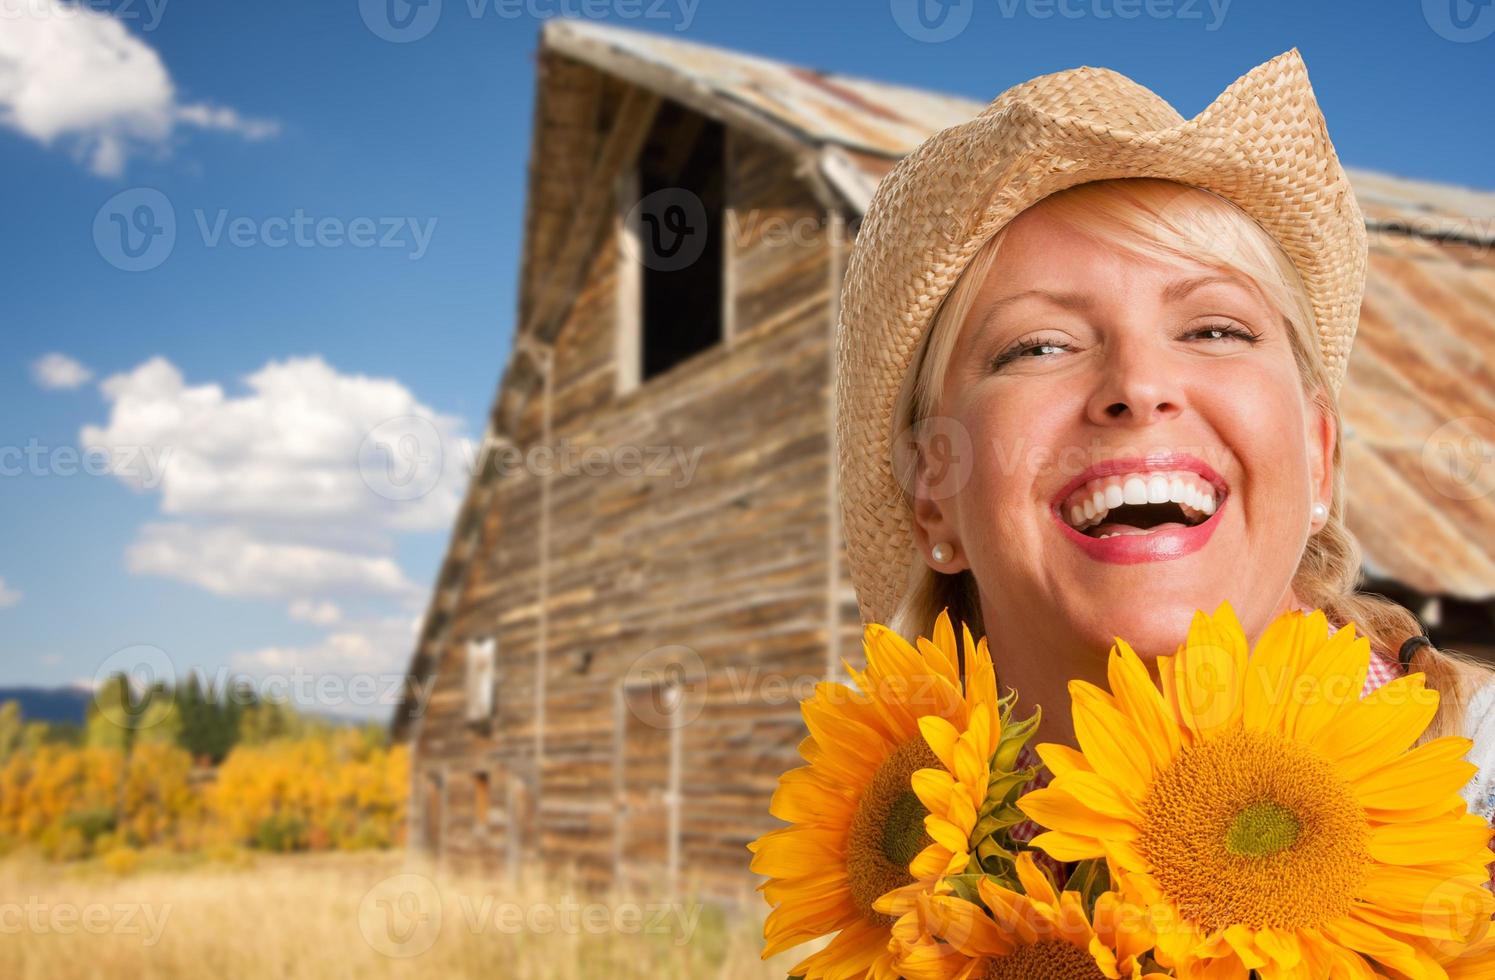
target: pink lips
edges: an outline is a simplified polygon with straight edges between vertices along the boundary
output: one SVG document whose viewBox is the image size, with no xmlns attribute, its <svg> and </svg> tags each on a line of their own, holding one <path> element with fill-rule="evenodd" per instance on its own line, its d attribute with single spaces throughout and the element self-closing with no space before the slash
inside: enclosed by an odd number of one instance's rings
<svg viewBox="0 0 1495 980">
<path fill-rule="evenodd" d="M 1107 460 L 1090 467 L 1065 485 L 1052 501 L 1050 511 L 1062 533 L 1095 560 L 1117 564 L 1132 564 L 1181 558 L 1201 550 L 1213 534 L 1229 498 L 1223 478 L 1203 461 L 1188 454 L 1161 454 L 1140 458 L 1123 458 Z M 1060 505 L 1073 492 L 1085 483 L 1106 476 L 1145 472 L 1154 470 L 1188 470 L 1196 473 L 1216 487 L 1218 503 L 1215 512 L 1199 525 L 1163 530 L 1141 535 L 1119 535 L 1103 539 L 1092 538 L 1072 528 L 1063 518 L 1059 510 Z"/>
</svg>

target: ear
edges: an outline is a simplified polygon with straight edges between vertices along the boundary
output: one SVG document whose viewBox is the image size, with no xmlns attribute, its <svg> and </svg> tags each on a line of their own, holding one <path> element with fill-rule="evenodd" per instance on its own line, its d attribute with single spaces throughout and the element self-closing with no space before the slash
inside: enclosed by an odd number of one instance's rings
<svg viewBox="0 0 1495 980">
<path fill-rule="evenodd" d="M 1309 455 L 1312 500 L 1330 506 L 1334 481 L 1333 462 L 1337 439 L 1334 414 L 1317 398 L 1309 400 L 1308 411 L 1305 421 L 1305 434 Z"/>
<path fill-rule="evenodd" d="M 921 452 L 913 483 L 913 534 L 916 544 L 929 567 L 935 571 L 949 574 L 970 569 L 955 523 L 953 497 L 940 495 L 939 481 L 931 482 L 929 470 Z M 948 544 L 954 552 L 950 561 L 937 562 L 932 559 L 932 547 L 938 543 Z"/>
</svg>

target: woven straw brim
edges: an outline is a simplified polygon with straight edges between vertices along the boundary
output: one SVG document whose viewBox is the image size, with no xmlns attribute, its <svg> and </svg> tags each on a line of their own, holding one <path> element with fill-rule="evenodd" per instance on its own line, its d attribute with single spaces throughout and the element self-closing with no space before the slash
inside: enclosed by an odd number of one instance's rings
<svg viewBox="0 0 1495 980">
<path fill-rule="evenodd" d="M 1365 222 L 1327 131 L 1296 47 L 1242 75 L 1194 118 L 1186 121 L 1158 95 L 1113 70 L 1083 67 L 1041 76 L 1006 90 L 975 118 L 934 135 L 895 165 L 873 195 L 848 261 L 837 342 L 836 412 L 843 526 L 851 572 L 864 622 L 885 622 L 902 597 L 913 557 L 911 515 L 892 468 L 896 396 L 935 311 L 979 247 L 1016 215 L 1050 194 L 1084 182 L 1123 177 L 1158 177 L 1206 189 L 1238 205 L 1267 231 L 1290 256 L 1310 295 L 1324 363 L 1336 390 L 1341 381 L 1359 316 L 1367 258 Z"/>
</svg>

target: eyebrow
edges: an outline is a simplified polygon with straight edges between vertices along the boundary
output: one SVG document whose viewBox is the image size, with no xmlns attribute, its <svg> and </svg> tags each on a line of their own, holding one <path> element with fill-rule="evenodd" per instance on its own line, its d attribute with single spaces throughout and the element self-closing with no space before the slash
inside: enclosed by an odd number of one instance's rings
<svg viewBox="0 0 1495 980">
<path fill-rule="evenodd" d="M 1089 294 L 1069 292 L 1058 292 L 1036 288 L 1023 291 L 995 301 L 981 317 L 980 328 L 984 329 L 995 315 L 1003 309 L 1024 299 L 1032 297 L 1042 298 L 1054 305 L 1067 309 L 1084 311 L 1093 305 L 1093 297 Z M 1235 277 L 1217 274 L 1210 274 L 1173 281 L 1163 288 L 1162 297 L 1167 302 L 1178 302 L 1197 289 L 1211 284 L 1228 284 L 1240 286 L 1240 281 Z"/>
</svg>

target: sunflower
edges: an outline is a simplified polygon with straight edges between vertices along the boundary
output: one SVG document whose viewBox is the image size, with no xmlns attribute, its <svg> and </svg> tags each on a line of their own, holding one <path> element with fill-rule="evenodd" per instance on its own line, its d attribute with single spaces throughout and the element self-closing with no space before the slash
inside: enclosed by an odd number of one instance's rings
<svg viewBox="0 0 1495 980">
<path fill-rule="evenodd" d="M 1014 804 L 1038 769 L 1016 767 L 1020 754 L 1041 720 L 1038 711 L 1024 721 L 1014 722 L 1011 716 L 1017 699 L 1011 692 L 993 706 L 984 702 L 972 709 L 969 727 L 962 733 L 942 717 L 928 716 L 919 719 L 921 734 L 941 767 L 918 770 L 911 775 L 910 787 L 928 813 L 923 822 L 932 840 L 909 865 L 914 881 L 886 893 L 873 904 L 876 911 L 897 917 L 912 913 L 915 897 L 946 876 L 986 874 L 1005 884 L 1014 884 L 1011 826 L 1026 819 Z M 977 648 L 976 669 L 985 673 L 991 667 L 984 643 Z"/>
<path fill-rule="evenodd" d="M 1439 738 L 1408 750 L 1433 718 L 1438 699 L 1419 673 L 1398 678 L 1360 700 L 1369 660 L 1369 643 L 1348 625 L 1330 636 L 1323 612 L 1283 614 L 1268 627 L 1249 656 L 1243 631 L 1227 603 L 1211 617 L 1198 612 L 1177 656 L 1157 658 L 1161 692 L 1136 653 L 1119 639 L 1107 663 L 1110 694 L 1082 681 L 1069 684 L 1079 751 L 1050 743 L 1037 749 L 1055 776 L 1048 787 L 1025 795 L 1017 805 L 1048 831 L 1031 842 L 1060 861 L 1105 857 L 1124 896 L 1158 913 L 1158 961 L 1184 977 L 1243 977 L 1253 968 L 1264 979 L 1372 976 L 1372 964 L 1411 978 L 1442 978 L 1444 950 L 1463 944 L 1495 908 L 1495 897 L 1483 888 L 1491 829 L 1467 811 L 1458 792 L 1474 770 L 1463 758 L 1472 743 L 1460 737 Z"/>
<path fill-rule="evenodd" d="M 1006 888 L 983 876 L 975 886 L 985 908 L 953 895 L 929 892 L 916 896 L 914 916 L 903 918 L 894 928 L 895 967 L 906 980 L 1107 980 L 1161 980 L 1167 975 L 1145 969 L 1145 958 L 1156 940 L 1142 910 L 1124 903 L 1114 891 L 1100 894 L 1092 916 L 1087 916 L 1080 894 L 1071 890 L 1058 894 L 1036 866 L 1031 852 L 1021 852 L 1015 861 L 1021 892 Z"/>
<path fill-rule="evenodd" d="M 963 627 L 965 678 L 962 682 L 961 653 L 947 612 L 940 613 L 930 639 L 918 638 L 917 648 L 880 623 L 867 625 L 864 637 L 867 671 L 846 667 L 858 690 L 833 682 L 822 682 L 800 707 L 810 733 L 798 747 L 807 764 L 782 775 L 769 812 L 792 825 L 766 834 L 752 844 L 751 870 L 770 878 L 758 888 L 773 907 L 765 925 L 765 958 L 806 941 L 836 933 L 830 943 L 791 971 L 808 979 L 891 978 L 890 927 L 895 917 L 873 907 L 881 896 L 925 879 L 931 888 L 940 875 L 968 864 L 965 839 L 965 789 L 947 794 L 934 815 L 911 783 L 920 770 L 948 771 L 959 785 L 979 779 L 982 798 L 986 792 L 986 767 L 1000 736 L 995 677 L 985 639 L 977 644 Z M 931 748 L 925 733 L 931 734 L 940 751 Z"/>
</svg>

